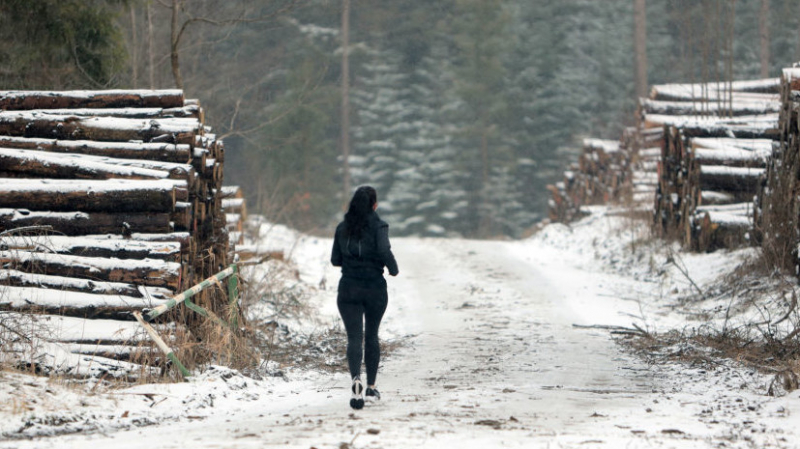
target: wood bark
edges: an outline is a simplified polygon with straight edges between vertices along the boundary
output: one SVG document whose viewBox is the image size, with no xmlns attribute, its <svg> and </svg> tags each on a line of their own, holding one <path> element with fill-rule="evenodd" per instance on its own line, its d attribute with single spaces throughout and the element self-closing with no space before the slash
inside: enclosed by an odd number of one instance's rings
<svg viewBox="0 0 800 449">
<path fill-rule="evenodd" d="M 7 269 L 0 271 L 0 285 L 8 286 L 42 288 L 57 291 L 71 291 L 95 294 L 110 295 L 117 295 L 141 298 L 151 298 L 166 300 L 173 296 L 173 292 L 169 289 L 156 287 L 148 287 L 126 283 L 110 282 L 53 276 L 29 273 Z"/>
<path fill-rule="evenodd" d="M 89 108 L 75 109 L 48 109 L 32 110 L 29 112 L 59 116 L 90 117 L 111 117 L 133 119 L 142 119 L 193 118 L 200 119 L 202 114 L 201 108 L 196 105 L 187 105 L 182 107 L 170 108 L 115 108 L 93 109 Z"/>
<path fill-rule="evenodd" d="M 198 120 L 189 118 L 149 119 L 129 119 L 109 117 L 86 117 L 66 116 L 26 111 L 2 111 L 0 115 L 0 134 L 21 137 L 52 138 L 66 140 L 90 140 L 126 142 L 130 141 L 161 142 L 183 144 L 193 144 L 196 136 L 203 132 Z"/>
<path fill-rule="evenodd" d="M 707 190 L 729 192 L 742 192 L 750 194 L 751 196 L 755 193 L 757 184 L 764 173 L 764 169 L 756 169 L 712 166 L 702 166 L 700 169 L 700 189 Z"/>
<path fill-rule="evenodd" d="M 109 179 L 113 178 L 130 179 L 164 179 L 169 178 L 171 174 L 165 171 L 136 167 L 130 167 L 98 161 L 76 160 L 72 158 L 65 158 L 55 154 L 43 152 L 0 148 L 0 172 L 8 174 L 13 174 L 17 177 L 36 178 L 71 179 Z"/>
<path fill-rule="evenodd" d="M 0 251 L 0 263 L 9 264 L 12 269 L 48 275 L 71 277 L 104 281 L 130 283 L 148 286 L 168 288 L 176 292 L 180 285 L 180 264 L 153 260 L 128 260 L 106 259 L 65 255 L 55 255 L 17 251 Z"/>
<path fill-rule="evenodd" d="M 770 0 L 761 0 L 758 22 L 759 26 L 760 58 L 760 74 L 761 78 L 767 78 L 769 75 L 770 49 L 770 31 L 769 23 L 770 7 Z"/>
<path fill-rule="evenodd" d="M 191 146 L 183 144 L 179 145 L 164 143 L 99 142 L 78 140 L 74 141 L 39 138 L 30 138 L 7 136 L 0 136 L 0 147 L 7 148 L 23 149 L 59 153 L 81 154 L 105 157 L 128 159 L 149 160 L 156 162 L 187 163 L 192 159 Z"/>
<path fill-rule="evenodd" d="M 171 212 L 177 201 L 188 201 L 188 193 L 185 184 L 180 181 L 164 180 L 155 181 L 147 180 L 116 180 L 94 181 L 20 179 L 0 185 L 0 208 L 8 208 L 55 211 L 110 212 L 118 213 L 125 212 Z"/>
<path fill-rule="evenodd" d="M 648 85 L 647 78 L 647 63 L 646 44 L 647 40 L 646 23 L 646 0 L 634 0 L 634 49 L 635 71 L 635 90 L 637 97 L 642 98 L 647 96 L 647 89 Z"/>
<path fill-rule="evenodd" d="M 341 122 L 340 126 L 342 159 L 343 167 L 343 201 L 348 201 L 351 194 L 350 189 L 350 185 L 351 181 L 350 176 L 349 156 L 350 152 L 350 116 L 349 93 L 350 89 L 349 70 L 349 40 L 350 6 L 350 0 L 343 0 L 341 24 L 342 50 L 341 108 L 341 112 L 340 116 Z"/>
<path fill-rule="evenodd" d="M 115 258 L 120 259 L 153 259 L 174 262 L 180 262 L 181 251 L 179 242 L 147 242 L 128 240 L 102 240 L 53 235 L 39 235 L 35 236 L 5 236 L 0 243 L 0 247 L 4 250 L 23 250 L 31 252 L 46 252 L 87 257 Z"/>
<path fill-rule="evenodd" d="M 168 233 L 172 231 L 170 224 L 171 217 L 169 212 L 157 213 L 114 213 L 56 212 L 33 212 L 26 209 L 17 210 L 11 209 L 0 209 L 0 232 L 28 226 L 51 226 L 53 231 L 70 236 L 97 234 L 111 234 L 124 235 L 132 233 Z"/>
<path fill-rule="evenodd" d="M 184 93 L 180 90 L 105 90 L 101 91 L 0 91 L 0 110 L 66 109 L 89 108 L 125 108 L 129 107 L 144 108 L 178 108 L 184 106 Z"/>
</svg>

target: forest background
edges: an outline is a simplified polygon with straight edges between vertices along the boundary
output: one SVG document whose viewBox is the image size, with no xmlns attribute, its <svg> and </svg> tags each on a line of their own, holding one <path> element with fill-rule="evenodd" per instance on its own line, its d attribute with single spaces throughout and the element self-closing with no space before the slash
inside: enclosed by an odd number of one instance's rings
<svg viewBox="0 0 800 449">
<path fill-rule="evenodd" d="M 183 88 L 188 98 L 199 98 L 206 111 L 206 121 L 226 143 L 225 181 L 245 188 L 250 210 L 307 232 L 329 231 L 340 217 L 347 199 L 342 144 L 348 139 L 350 186 L 368 183 L 378 188 L 381 216 L 392 224 L 392 235 L 490 237 L 519 236 L 547 214 L 547 184 L 557 182 L 585 136 L 618 139 L 623 128 L 635 123 L 637 66 L 650 83 L 718 81 L 776 76 L 800 56 L 800 2 L 793 0 L 646 0 L 438 0 L 0 0 L 0 90 L 33 89 Z M 345 40 L 349 60 L 347 73 L 342 72 Z M 645 7 L 646 15 L 635 15 L 635 7 Z"/>
</svg>

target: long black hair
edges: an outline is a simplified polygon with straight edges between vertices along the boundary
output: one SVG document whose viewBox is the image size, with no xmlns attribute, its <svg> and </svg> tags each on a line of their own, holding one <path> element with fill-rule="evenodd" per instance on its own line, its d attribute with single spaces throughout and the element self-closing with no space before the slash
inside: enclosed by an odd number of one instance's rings
<svg viewBox="0 0 800 449">
<path fill-rule="evenodd" d="M 372 212 L 377 201 L 377 192 L 372 186 L 361 186 L 355 192 L 349 204 L 348 210 L 344 217 L 345 225 L 345 231 L 348 236 L 360 238 L 362 232 L 367 226 L 368 215 Z"/>
</svg>

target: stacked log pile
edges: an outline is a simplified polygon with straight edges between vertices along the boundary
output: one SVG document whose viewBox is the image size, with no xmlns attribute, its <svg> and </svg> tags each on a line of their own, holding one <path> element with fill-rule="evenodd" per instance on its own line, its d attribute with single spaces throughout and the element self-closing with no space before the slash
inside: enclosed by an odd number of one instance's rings
<svg viewBox="0 0 800 449">
<path fill-rule="evenodd" d="M 757 240 L 753 225 L 753 201 L 771 151 L 773 141 L 778 137 L 777 128 L 780 105 L 777 79 L 692 85 L 666 85 L 653 87 L 650 98 L 641 100 L 640 121 L 644 129 L 661 129 L 664 136 L 658 168 L 654 217 L 656 229 L 661 236 L 678 239 L 692 249 L 703 251 L 724 247 L 729 248 Z"/>
<path fill-rule="evenodd" d="M 579 209 L 581 205 L 603 204 L 618 196 L 624 182 L 623 178 L 628 160 L 620 149 L 620 143 L 616 141 L 597 139 L 585 139 L 578 163 L 571 166 L 569 170 L 565 172 L 563 181 L 548 187 L 552 195 L 549 205 L 549 215 L 551 220 L 563 222 L 572 221 L 579 213 Z"/>
<path fill-rule="evenodd" d="M 7 314 L 34 311 L 60 315 L 76 326 L 109 332 L 101 338 L 73 338 L 54 329 L 53 339 L 66 344 L 68 357 L 90 355 L 111 374 L 130 376 L 144 371 L 134 361 L 145 339 L 126 331 L 114 336 L 118 329 L 129 329 L 132 311 L 156 305 L 225 267 L 228 262 L 228 221 L 223 206 L 222 167 L 225 147 L 205 125 L 203 111 L 196 100 L 185 100 L 181 90 L 140 91 L 0 92 L 0 258 L 4 269 L 0 275 L 0 307 Z M 228 303 L 213 292 L 196 301 L 216 313 Z M 176 315 L 172 318 L 192 327 L 192 320 Z M 112 356 L 118 360 L 107 360 L 97 355 Z"/>
<path fill-rule="evenodd" d="M 763 238 L 762 246 L 767 262 L 773 266 L 800 273 L 798 258 L 798 245 L 800 245 L 800 205 L 798 199 L 798 179 L 800 179 L 800 129 L 798 129 L 798 111 L 800 111 L 800 68 L 785 68 L 782 73 L 780 94 L 781 104 L 779 128 L 780 140 L 768 164 L 764 190 L 760 189 L 756 206 L 756 225 L 762 230 Z"/>
</svg>

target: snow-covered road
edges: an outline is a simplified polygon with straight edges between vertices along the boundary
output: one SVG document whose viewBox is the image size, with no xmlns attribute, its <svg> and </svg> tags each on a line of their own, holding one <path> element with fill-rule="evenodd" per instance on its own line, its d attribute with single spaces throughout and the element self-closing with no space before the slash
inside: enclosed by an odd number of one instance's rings
<svg viewBox="0 0 800 449">
<path fill-rule="evenodd" d="M 355 412 L 348 407 L 349 389 L 347 375 L 320 375 L 311 380 L 277 383 L 271 392 L 238 411 L 108 434 L 70 435 L 55 438 L 2 443 L 2 447 L 104 448 L 123 449 L 156 448 L 410 448 L 567 447 L 718 447 L 719 441 L 737 447 L 728 421 L 697 419 L 713 398 L 675 391 L 676 382 L 621 351 L 606 331 L 573 327 L 573 324 L 605 324 L 628 323 L 638 309 L 618 298 L 624 281 L 613 282 L 613 276 L 583 271 L 559 259 L 557 251 L 535 252 L 535 246 L 509 242 L 483 242 L 456 240 L 394 239 L 393 245 L 400 267 L 400 277 L 389 279 L 390 302 L 381 336 L 395 338 L 411 335 L 406 344 L 383 361 L 378 381 L 384 400 Z M 331 287 L 322 299 L 330 304 L 336 299 Z M 318 253 L 325 258 L 327 243 L 322 240 Z M 329 279 L 339 279 L 331 268 L 325 269 Z M 776 438 L 776 447 L 792 447 L 793 443 L 783 444 Z"/>
</svg>

